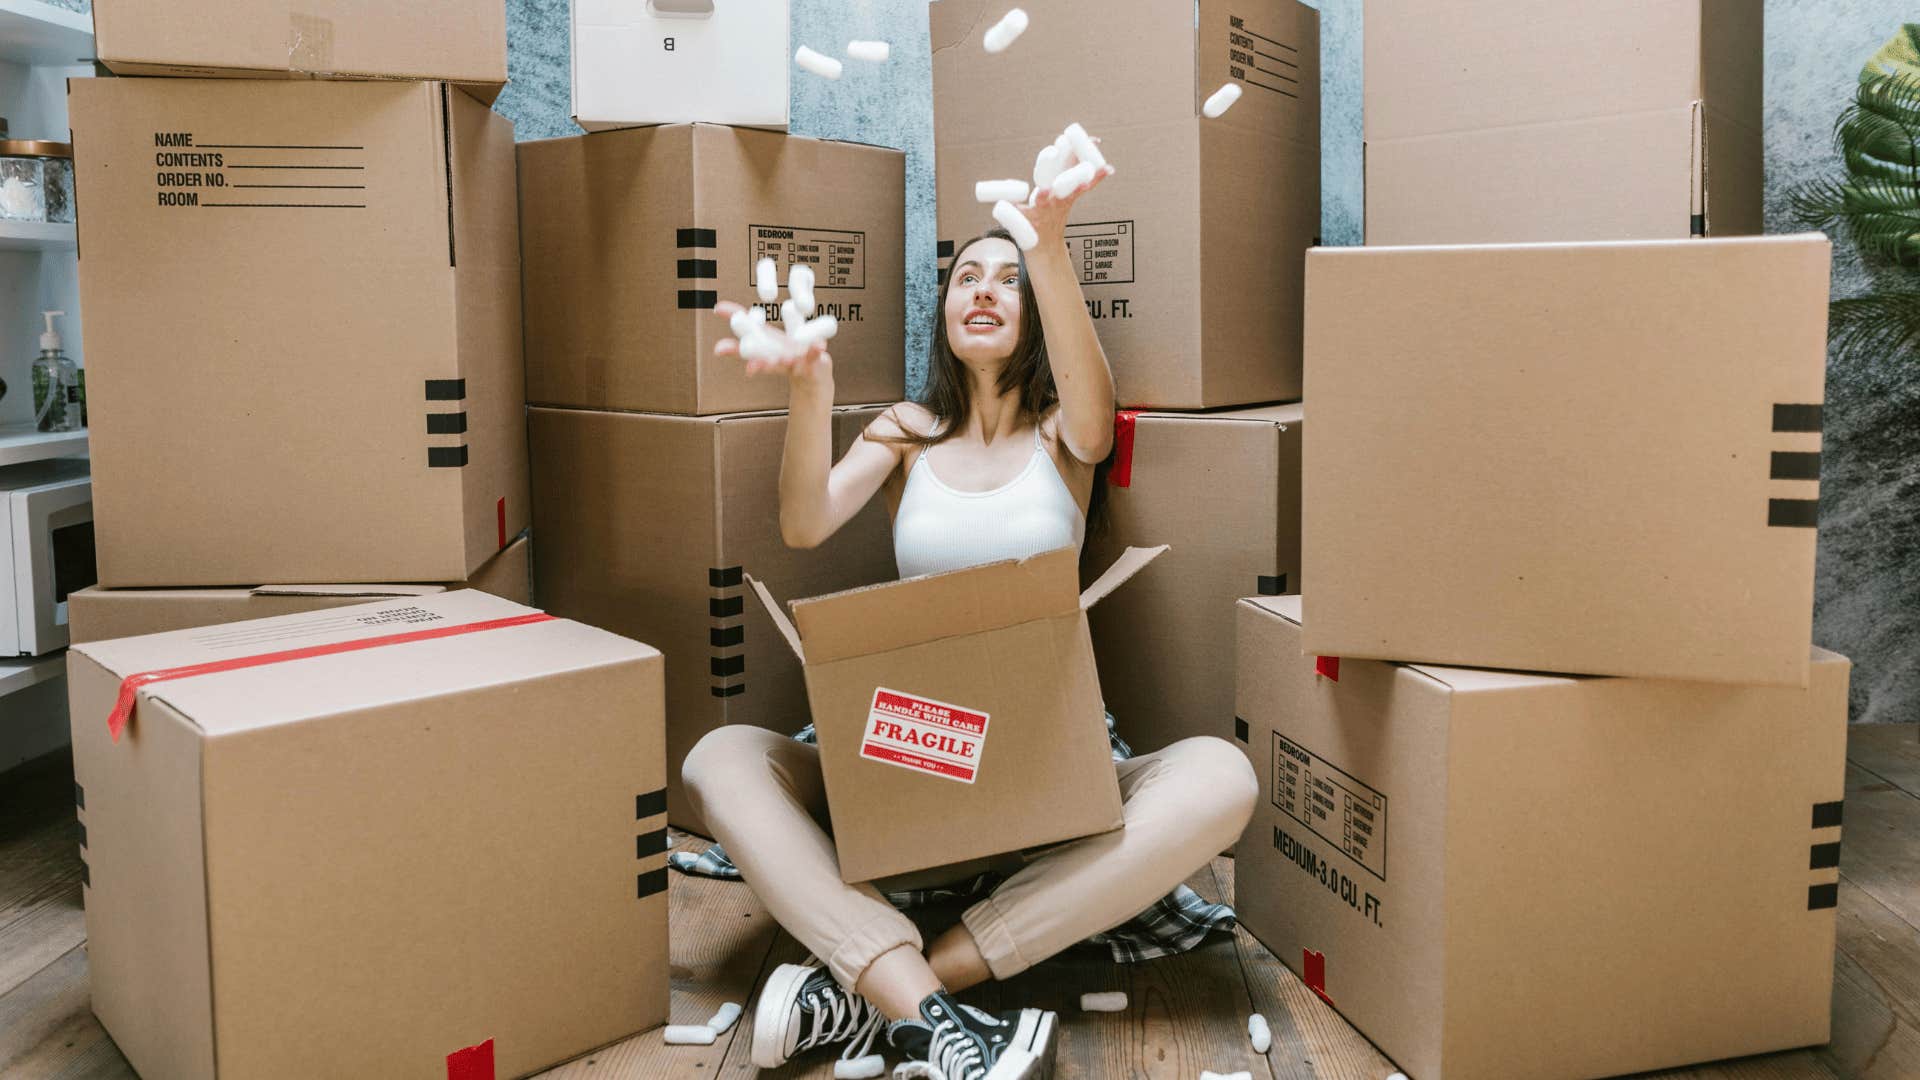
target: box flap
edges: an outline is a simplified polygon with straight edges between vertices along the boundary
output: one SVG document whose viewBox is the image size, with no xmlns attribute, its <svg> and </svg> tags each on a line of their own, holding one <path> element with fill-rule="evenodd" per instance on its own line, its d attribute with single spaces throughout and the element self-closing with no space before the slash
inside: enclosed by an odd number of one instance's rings
<svg viewBox="0 0 1920 1080">
<path fill-rule="evenodd" d="M 325 653 L 151 683 L 139 690 L 132 733 L 137 740 L 139 711 L 149 699 L 162 699 L 211 736 L 555 674 L 653 655 L 653 648 L 568 620 L 549 619 L 349 651 Z M 73 647 L 117 677 L 433 630 L 542 615 L 539 611 L 475 590 L 457 591 L 90 643 Z M 104 716 L 76 718 L 80 724 L 106 724 Z"/>
<path fill-rule="evenodd" d="M 1163 544 L 1152 548 L 1130 547 L 1097 579 L 1081 593 L 1079 605 L 1082 611 L 1088 610 L 1171 547 Z"/>
<path fill-rule="evenodd" d="M 806 657 L 797 629 L 762 582 L 750 574 L 745 574 L 744 579 L 750 586 L 762 604 L 778 631 L 796 656 L 804 665 Z"/>
<path fill-rule="evenodd" d="M 1006 627 L 1038 619 L 1078 613 L 1078 551 L 1070 546 L 1030 557 L 870 586 L 793 603 L 794 620 L 811 665 Z"/>
<path fill-rule="evenodd" d="M 285 584 L 258 586 L 248 591 L 252 596 L 295 596 L 384 598 L 432 595 L 446 591 L 446 586 L 429 584 L 358 584 L 312 584 L 300 585 Z"/>
</svg>

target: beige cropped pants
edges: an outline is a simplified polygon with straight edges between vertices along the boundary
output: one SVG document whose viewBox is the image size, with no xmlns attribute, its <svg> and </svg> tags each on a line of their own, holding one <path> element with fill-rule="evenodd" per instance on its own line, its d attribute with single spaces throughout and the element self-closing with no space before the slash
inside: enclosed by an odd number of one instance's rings
<svg viewBox="0 0 1920 1080">
<path fill-rule="evenodd" d="M 871 883 L 846 884 L 839 874 L 817 748 L 751 725 L 732 725 L 711 731 L 688 755 L 681 775 L 696 809 L 775 920 L 824 963 L 842 986 L 852 989 L 871 962 L 897 947 L 925 948 L 915 924 L 886 900 L 882 891 L 957 881 L 989 868 L 1011 873 L 1003 883 L 964 912 L 962 918 L 995 978 L 1004 979 L 1144 911 L 1236 840 L 1251 816 L 1259 784 L 1243 753 L 1227 741 L 1210 737 L 1190 738 L 1115 765 L 1123 801 L 1123 828 L 1027 853 Z"/>
</svg>

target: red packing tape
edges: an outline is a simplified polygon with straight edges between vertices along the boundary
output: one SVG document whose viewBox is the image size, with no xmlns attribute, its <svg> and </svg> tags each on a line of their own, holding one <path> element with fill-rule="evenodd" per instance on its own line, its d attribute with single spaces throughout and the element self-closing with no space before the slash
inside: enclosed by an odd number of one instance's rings
<svg viewBox="0 0 1920 1080">
<path fill-rule="evenodd" d="M 495 1080 L 494 1041 L 490 1038 L 482 1043 L 453 1052 L 446 1057 L 447 1080 Z"/>
<path fill-rule="evenodd" d="M 1329 1005 L 1333 1004 L 1332 1000 L 1325 991 L 1325 961 L 1324 954 L 1303 947 L 1302 952 L 1303 981 L 1314 994 Z"/>
<path fill-rule="evenodd" d="M 1115 413 L 1114 450 L 1113 461 L 1108 475 L 1109 481 L 1115 487 L 1130 487 L 1134 447 L 1134 437 L 1138 411 L 1122 410 Z"/>
<path fill-rule="evenodd" d="M 122 680 L 116 702 L 108 718 L 109 733 L 115 742 L 131 722 L 138 690 L 154 683 L 304 659 L 524 625 L 552 620 L 556 617 L 539 611 L 529 614 L 480 622 L 428 629 L 249 656 L 131 674 Z"/>
<path fill-rule="evenodd" d="M 1339 656 L 1315 656 L 1315 676 L 1323 676 L 1330 680 L 1335 682 L 1339 681 L 1340 661 Z"/>
</svg>

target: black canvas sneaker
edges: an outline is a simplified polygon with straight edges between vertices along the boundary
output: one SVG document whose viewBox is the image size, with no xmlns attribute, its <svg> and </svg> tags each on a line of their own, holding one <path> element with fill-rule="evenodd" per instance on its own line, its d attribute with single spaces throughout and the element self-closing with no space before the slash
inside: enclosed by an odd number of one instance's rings
<svg viewBox="0 0 1920 1080">
<path fill-rule="evenodd" d="M 907 1047 L 908 1034 L 899 1023 L 889 1032 L 890 1041 L 930 1067 L 934 1075 L 945 1080 L 1043 1080 L 1051 1076 L 1056 1045 L 1057 1014 L 1049 1011 L 1029 1008 L 996 1016 L 957 1002 L 945 992 L 935 992 L 922 1001 L 920 1010 L 929 1030 L 924 1051 L 913 1053 L 918 1047 Z"/>
<path fill-rule="evenodd" d="M 798 1054 L 814 1048 L 844 1043 L 843 1060 L 866 1056 L 886 1022 L 883 1013 L 864 997 L 841 987 L 824 967 L 783 963 L 768 977 L 756 1005 L 752 1042 L 752 1060 L 757 1067 L 768 1069 L 779 1067 Z"/>
</svg>

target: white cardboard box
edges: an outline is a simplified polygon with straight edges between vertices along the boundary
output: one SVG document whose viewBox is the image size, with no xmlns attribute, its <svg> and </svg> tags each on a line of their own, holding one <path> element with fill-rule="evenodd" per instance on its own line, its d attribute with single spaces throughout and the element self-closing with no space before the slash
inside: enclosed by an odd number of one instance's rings
<svg viewBox="0 0 1920 1080">
<path fill-rule="evenodd" d="M 785 129 L 788 122 L 790 56 L 788 0 L 572 0 L 572 116 L 586 130 L 693 122 Z"/>
</svg>

